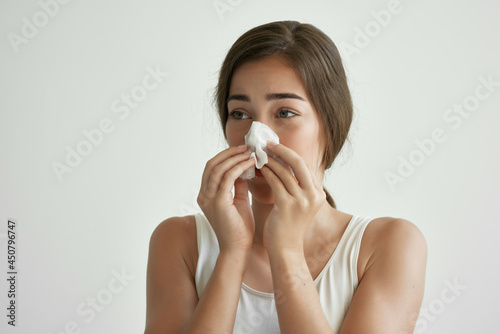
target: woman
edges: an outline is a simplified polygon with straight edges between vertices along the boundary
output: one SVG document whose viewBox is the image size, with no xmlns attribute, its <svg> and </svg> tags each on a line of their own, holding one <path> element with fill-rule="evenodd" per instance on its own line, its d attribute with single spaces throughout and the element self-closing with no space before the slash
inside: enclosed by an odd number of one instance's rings
<svg viewBox="0 0 500 334">
<path fill-rule="evenodd" d="M 222 65 L 216 95 L 221 122 L 229 147 L 207 162 L 203 175 L 198 202 L 204 214 L 169 218 L 158 226 L 151 237 L 148 267 L 146 333 L 412 333 L 423 298 L 427 249 L 425 239 L 417 227 L 407 220 L 388 217 L 375 218 L 353 215 L 337 210 L 334 201 L 322 185 L 325 170 L 331 166 L 346 140 L 352 118 L 352 103 L 340 56 L 333 42 L 314 26 L 293 21 L 264 24 L 243 34 L 231 48 Z M 255 179 L 245 180 L 238 177 L 256 164 L 244 145 L 244 138 L 253 121 L 264 123 L 279 136 L 281 143 L 267 147 L 281 162 L 270 156 L 268 164 L 257 170 Z"/>
</svg>

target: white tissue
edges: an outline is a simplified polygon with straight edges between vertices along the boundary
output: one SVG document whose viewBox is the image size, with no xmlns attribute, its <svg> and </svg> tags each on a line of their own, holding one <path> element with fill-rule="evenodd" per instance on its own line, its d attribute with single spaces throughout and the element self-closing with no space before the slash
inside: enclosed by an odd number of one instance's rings
<svg viewBox="0 0 500 334">
<path fill-rule="evenodd" d="M 271 128 L 264 124 L 259 122 L 253 121 L 250 130 L 245 136 L 245 146 L 246 144 L 251 152 L 252 150 L 252 155 L 256 162 L 255 166 L 248 170 L 243 173 L 239 178 L 246 179 L 251 179 L 255 177 L 255 167 L 259 169 L 268 163 L 268 154 L 276 158 L 276 156 L 270 152 L 267 148 L 268 141 L 279 144 L 279 137 Z"/>
</svg>

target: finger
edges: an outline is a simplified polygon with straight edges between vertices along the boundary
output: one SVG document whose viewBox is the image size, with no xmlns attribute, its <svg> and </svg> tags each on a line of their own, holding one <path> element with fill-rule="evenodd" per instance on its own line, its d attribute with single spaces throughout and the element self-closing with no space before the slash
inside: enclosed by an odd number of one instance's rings
<svg viewBox="0 0 500 334">
<path fill-rule="evenodd" d="M 206 163 L 202 176 L 201 189 L 205 191 L 208 184 L 208 179 L 209 179 L 213 169 L 222 162 L 235 155 L 240 154 L 246 151 L 247 147 L 244 145 L 238 146 L 230 147 L 220 152 Z"/>
<path fill-rule="evenodd" d="M 296 195 L 302 190 L 296 178 L 292 173 L 290 169 L 284 166 L 274 158 L 272 156 L 268 156 L 268 162 L 267 167 L 271 169 L 274 173 L 280 180 L 291 195 Z"/>
<path fill-rule="evenodd" d="M 266 165 L 260 169 L 263 175 L 271 189 L 272 190 L 276 200 L 285 200 L 287 196 L 289 196 L 290 195 L 284 185 L 276 174 Z"/>
<path fill-rule="evenodd" d="M 301 156 L 294 151 L 287 147 L 281 144 L 274 144 L 269 141 L 268 146 L 269 150 L 273 153 L 285 163 L 291 167 L 296 178 L 302 188 L 306 189 L 310 189 L 314 188 L 314 183 L 311 174 L 311 172 Z"/>
<path fill-rule="evenodd" d="M 231 192 L 236 180 L 241 174 L 255 165 L 255 159 L 250 157 L 245 160 L 240 162 L 225 172 L 219 187 L 218 192 L 220 194 Z"/>
<path fill-rule="evenodd" d="M 248 189 L 248 184 L 247 180 L 242 180 L 244 179 L 237 178 L 234 183 L 235 193 L 234 198 L 235 200 L 239 200 L 247 202 L 249 202 Z"/>
<path fill-rule="evenodd" d="M 211 173 L 208 177 L 206 188 L 206 190 L 209 195 L 213 195 L 218 192 L 222 181 L 226 173 L 232 168 L 241 162 L 250 159 L 250 151 L 245 153 L 241 153 L 231 157 L 212 168 Z"/>
</svg>

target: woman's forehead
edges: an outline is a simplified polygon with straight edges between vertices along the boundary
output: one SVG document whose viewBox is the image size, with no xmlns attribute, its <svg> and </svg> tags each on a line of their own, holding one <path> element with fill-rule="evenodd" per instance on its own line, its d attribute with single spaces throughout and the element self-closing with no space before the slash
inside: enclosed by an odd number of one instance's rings
<svg viewBox="0 0 500 334">
<path fill-rule="evenodd" d="M 293 92 L 299 95 L 306 95 L 306 90 L 301 78 L 295 69 L 290 66 L 288 61 L 282 56 L 271 56 L 261 60 L 245 62 L 236 69 L 231 79 L 230 88 L 230 94 L 243 94 L 246 92 L 257 91 L 261 90 L 267 93 L 278 93 Z M 268 90 L 273 90 L 272 92 Z"/>
</svg>

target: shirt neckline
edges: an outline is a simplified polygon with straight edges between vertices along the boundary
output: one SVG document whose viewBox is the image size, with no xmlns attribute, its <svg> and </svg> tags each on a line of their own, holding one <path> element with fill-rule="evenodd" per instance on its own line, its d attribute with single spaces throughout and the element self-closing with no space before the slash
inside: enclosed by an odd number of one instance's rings
<svg viewBox="0 0 500 334">
<path fill-rule="evenodd" d="M 339 250 L 340 246 L 342 246 L 343 242 L 348 231 L 355 220 L 356 215 L 352 215 L 352 216 L 343 233 L 334 251 L 325 265 L 321 271 L 313 281 L 316 286 L 319 282 L 319 281 L 324 275 L 330 266 Z M 267 298 L 274 298 L 274 293 L 263 292 L 254 289 L 250 287 L 243 282 L 242 283 L 242 288 L 255 295 Z"/>
</svg>

